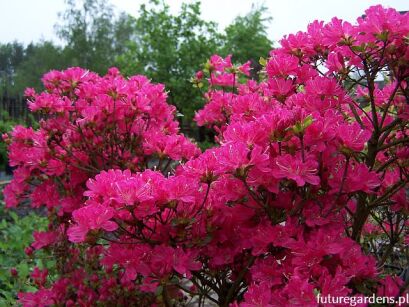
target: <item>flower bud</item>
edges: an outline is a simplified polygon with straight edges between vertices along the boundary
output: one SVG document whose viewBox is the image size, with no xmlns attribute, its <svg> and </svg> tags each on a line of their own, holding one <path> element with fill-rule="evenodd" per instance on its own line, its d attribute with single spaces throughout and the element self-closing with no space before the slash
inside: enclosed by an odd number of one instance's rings
<svg viewBox="0 0 409 307">
<path fill-rule="evenodd" d="M 17 277 L 18 276 L 18 272 L 16 268 L 14 268 L 14 267 L 10 269 L 10 275 L 13 277 Z"/>
</svg>

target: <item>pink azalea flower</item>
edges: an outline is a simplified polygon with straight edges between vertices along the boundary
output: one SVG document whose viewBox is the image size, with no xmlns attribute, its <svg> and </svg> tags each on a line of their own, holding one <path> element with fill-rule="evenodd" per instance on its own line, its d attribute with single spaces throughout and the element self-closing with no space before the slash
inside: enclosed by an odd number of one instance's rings
<svg viewBox="0 0 409 307">
<path fill-rule="evenodd" d="M 32 292 L 20 293 L 18 295 L 19 300 L 18 300 L 22 305 L 24 307 L 33 307 L 44 306 L 44 307 L 53 305 L 54 303 L 54 294 L 52 290 L 48 289 L 41 289 L 36 292 Z"/>
<path fill-rule="evenodd" d="M 238 70 L 242 73 L 247 76 L 250 76 L 251 64 L 251 63 L 252 62 L 248 61 L 242 65 L 238 67 Z"/>
<path fill-rule="evenodd" d="M 258 285 L 254 284 L 249 287 L 244 296 L 245 301 L 239 305 L 242 307 L 264 307 L 273 306 L 269 303 L 271 303 L 272 297 L 271 291 L 268 285 L 266 284 L 262 284 Z"/>
<path fill-rule="evenodd" d="M 307 159 L 305 163 L 304 163 L 298 158 L 292 156 L 288 154 L 276 157 L 274 162 L 274 166 L 272 170 L 272 173 L 275 178 L 280 179 L 284 178 L 294 180 L 298 186 L 304 186 L 306 182 L 317 186 L 320 182 L 320 178 L 316 175 L 318 170 L 317 171 L 318 164 L 313 160 Z"/>
<path fill-rule="evenodd" d="M 290 75 L 295 75 L 296 72 L 298 68 L 299 62 L 299 61 L 295 56 L 287 55 L 274 55 L 274 53 L 267 63 L 266 69 L 268 74 L 270 78 L 276 77 L 280 77 L 285 78 Z"/>
<path fill-rule="evenodd" d="M 216 156 L 218 157 L 219 161 L 220 169 L 227 172 L 232 171 L 236 171 L 240 169 L 244 171 L 250 167 L 253 166 L 261 170 L 266 172 L 270 170 L 268 166 L 269 157 L 264 153 L 262 148 L 256 145 L 251 151 L 244 143 L 235 143 L 233 144 L 228 144 L 220 148 L 220 150 L 216 152 Z"/>
<path fill-rule="evenodd" d="M 34 239 L 34 243 L 32 243 L 32 247 L 37 250 L 55 243 L 58 237 L 58 233 L 54 231 L 39 232 L 35 231 L 34 231 L 33 235 Z"/>
<path fill-rule="evenodd" d="M 238 83 L 238 78 L 236 74 L 230 73 L 212 73 L 212 75 L 210 79 L 209 80 L 211 85 L 215 86 L 232 87 L 236 84 Z"/>
<path fill-rule="evenodd" d="M 70 241 L 76 243 L 84 241 L 86 235 L 89 230 L 95 230 L 102 229 L 106 231 L 113 231 L 117 229 L 118 225 L 114 222 L 109 220 L 114 216 L 114 211 L 112 208 L 97 204 L 94 203 L 76 210 L 73 213 L 73 218 L 76 223 L 75 225 L 70 226 L 67 232 Z"/>
<path fill-rule="evenodd" d="M 381 282 L 381 283 L 378 288 L 378 292 L 377 294 L 378 296 L 389 297 L 396 297 L 399 293 L 401 287 L 404 283 L 403 280 L 396 276 L 391 276 L 387 275 Z"/>
<path fill-rule="evenodd" d="M 224 59 L 218 55 L 213 55 L 210 57 L 210 61 L 209 61 L 213 68 L 219 71 L 223 71 L 227 68 L 231 68 L 233 66 L 231 60 L 232 55 L 229 55 L 225 58 Z"/>
<path fill-rule="evenodd" d="M 130 178 L 112 183 L 113 184 L 113 188 L 116 193 L 117 194 L 111 198 L 116 201 L 120 204 L 128 205 L 128 206 L 132 205 L 152 199 L 151 191 L 152 187 L 150 183 L 145 181 L 141 176 L 135 176 Z"/>
<path fill-rule="evenodd" d="M 343 124 L 338 127 L 338 137 L 341 145 L 351 150 L 355 151 L 359 151 L 363 150 L 365 144 L 369 139 L 371 135 L 370 131 L 364 130 L 360 127 L 358 123 L 354 122 L 354 123 L 350 125 L 346 124 Z"/>
</svg>

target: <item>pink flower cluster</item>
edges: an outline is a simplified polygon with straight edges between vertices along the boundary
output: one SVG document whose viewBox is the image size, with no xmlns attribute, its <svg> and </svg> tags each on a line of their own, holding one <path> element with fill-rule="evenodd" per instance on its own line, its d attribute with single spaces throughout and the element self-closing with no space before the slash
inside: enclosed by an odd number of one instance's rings
<svg viewBox="0 0 409 307">
<path fill-rule="evenodd" d="M 34 243 L 25 250 L 31 256 L 34 250 L 46 249 L 61 261 L 60 273 L 62 279 L 56 282 L 50 291 L 43 282 L 37 294 L 20 294 L 23 305 L 39 306 L 47 305 L 54 300 L 67 302 L 70 306 L 71 284 L 84 289 L 78 292 L 78 301 L 87 305 L 98 299 L 86 285 L 88 278 L 101 279 L 97 275 L 89 276 L 81 264 L 89 259 L 72 245 L 67 245 L 68 239 L 76 243 L 83 242 L 87 235 L 96 237 L 101 232 L 112 232 L 118 229 L 118 224 L 111 219 L 119 217 L 115 209 L 86 199 L 93 189 L 92 179 L 96 175 L 98 185 L 100 177 L 109 186 L 112 180 L 118 180 L 130 172 L 122 175 L 121 168 L 148 174 L 146 170 L 153 169 L 166 173 L 172 171 L 179 161 L 185 161 L 198 155 L 200 151 L 195 144 L 179 133 L 178 122 L 174 120 L 175 107 L 168 105 L 163 85 L 152 84 L 145 76 L 134 76 L 126 80 L 115 67 L 110 69 L 107 75 L 102 77 L 80 68 L 71 68 L 64 71 L 52 71 L 45 75 L 43 80 L 46 91 L 38 94 L 32 88 L 26 91 L 30 109 L 42 115 L 39 130 L 17 126 L 10 134 L 2 136 L 8 144 L 10 164 L 15 167 L 13 181 L 3 190 L 7 207 L 13 207 L 28 200 L 34 209 L 46 205 L 51 221 L 48 232 L 33 232 Z M 116 201 L 123 206 L 130 205 L 138 194 L 136 180 L 130 180 L 120 187 L 115 185 L 118 193 Z M 111 275 L 106 281 L 106 288 L 121 287 Z M 116 302 L 120 294 L 114 291 L 103 300 Z M 100 186 L 101 193 L 110 193 Z M 97 259 L 104 250 L 98 250 Z"/>
<path fill-rule="evenodd" d="M 230 59 L 214 55 L 196 76 L 199 81 L 207 77 L 206 106 L 195 115 L 196 123 L 216 129 L 218 145 L 201 153 L 196 146 L 178 132 L 178 126 L 173 117 L 174 107 L 167 105 L 163 86 L 151 84 L 145 77 L 137 76 L 126 80 L 113 68 L 104 78 L 78 68 L 46 74 L 43 81 L 47 90 L 39 95 L 29 90 L 31 110 L 45 114 L 39 130 L 17 126 L 7 139 L 12 165 L 17 166 L 13 181 L 5 190 L 8 207 L 29 196 L 33 207 L 46 206 L 50 212 L 50 231 L 34 233 L 33 249 L 45 248 L 51 251 L 64 247 L 66 252 L 58 259 L 63 264 L 58 281 L 49 284 L 43 277 L 37 293 L 20 294 L 20 301 L 26 306 L 44 306 L 62 302 L 69 306 L 92 306 L 98 303 L 108 305 L 185 305 L 204 301 L 222 306 L 317 306 L 316 296 L 360 296 L 375 293 L 396 296 L 407 291 L 404 283 L 383 267 L 395 258 L 391 255 L 395 246 L 407 251 L 408 217 L 408 106 L 409 54 L 407 46 L 409 15 L 375 5 L 354 25 L 335 18 L 327 24 L 316 21 L 309 25 L 307 32 L 300 32 L 282 38 L 281 47 L 272 51 L 258 81 L 242 79 L 249 75 L 249 63 L 235 66 Z M 376 83 L 383 71 L 389 73 L 382 86 Z"/>
</svg>

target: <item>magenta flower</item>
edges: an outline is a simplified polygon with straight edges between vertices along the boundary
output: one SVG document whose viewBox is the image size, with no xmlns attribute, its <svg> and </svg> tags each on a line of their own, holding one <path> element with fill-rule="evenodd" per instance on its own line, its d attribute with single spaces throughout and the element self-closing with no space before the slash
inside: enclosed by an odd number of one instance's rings
<svg viewBox="0 0 409 307">
<path fill-rule="evenodd" d="M 356 121 L 352 125 L 346 124 L 339 125 L 337 133 L 341 145 L 351 150 L 356 151 L 361 151 L 364 147 L 365 144 L 371 136 L 371 132 L 367 130 L 363 130 Z"/>
<path fill-rule="evenodd" d="M 102 229 L 106 231 L 113 231 L 117 229 L 118 225 L 114 222 L 109 220 L 114 216 L 114 211 L 112 208 L 97 204 L 93 203 L 89 205 L 74 211 L 72 215 L 74 220 L 76 224 L 70 226 L 67 232 L 70 241 L 76 243 L 83 242 L 88 231 L 93 230 L 97 230 Z"/>
<path fill-rule="evenodd" d="M 37 250 L 55 243 L 58 238 L 58 233 L 54 231 L 39 232 L 35 231 L 34 231 L 33 235 L 34 239 L 34 241 L 31 246 L 35 249 Z"/>
<path fill-rule="evenodd" d="M 18 294 L 19 302 L 20 303 L 25 307 L 51 306 L 54 302 L 54 296 L 55 296 L 54 292 L 50 289 L 40 289 L 39 291 L 33 292 L 20 293 Z"/>
<path fill-rule="evenodd" d="M 316 161 L 308 159 L 304 163 L 298 158 L 292 156 L 288 154 L 281 156 L 277 157 L 274 162 L 274 166 L 272 170 L 272 174 L 275 178 L 280 179 L 284 178 L 294 180 L 298 186 L 304 186 L 306 182 L 313 185 L 317 185 L 320 183 L 320 179 L 317 175 L 318 169 L 317 170 L 318 165 Z"/>
<path fill-rule="evenodd" d="M 254 284 L 250 286 L 248 290 L 244 296 L 245 300 L 240 306 L 247 307 L 268 307 L 273 306 L 271 303 L 272 298 L 272 294 L 268 284 L 262 284 L 258 285 Z"/>
<path fill-rule="evenodd" d="M 287 78 L 290 75 L 295 75 L 299 64 L 299 60 L 295 56 L 279 54 L 277 55 L 273 54 L 269 60 L 267 64 L 266 69 L 268 74 L 270 78 L 277 77 Z"/>
</svg>

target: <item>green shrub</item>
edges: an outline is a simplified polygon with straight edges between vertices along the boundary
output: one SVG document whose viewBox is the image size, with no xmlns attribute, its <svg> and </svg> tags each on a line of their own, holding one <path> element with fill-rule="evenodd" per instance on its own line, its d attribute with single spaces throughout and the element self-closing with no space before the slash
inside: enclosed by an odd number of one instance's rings
<svg viewBox="0 0 409 307">
<path fill-rule="evenodd" d="M 19 215 L 15 211 L 5 209 L 3 200 L 0 199 L 0 306 L 15 306 L 15 302 L 18 292 L 24 291 L 24 292 L 37 290 L 31 283 L 30 278 L 30 273 L 36 265 L 40 268 L 47 267 L 54 267 L 53 259 L 48 260 L 43 251 L 38 252 L 35 259 L 30 258 L 25 254 L 24 249 L 33 241 L 32 234 L 34 230 L 39 228 L 43 230 L 47 228 L 47 218 L 31 213 L 24 216 Z M 16 269 L 18 276 L 12 276 L 11 269 Z M 0 190 L 0 197 L 2 199 L 1 188 Z"/>
</svg>

